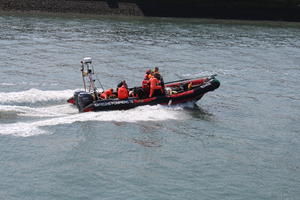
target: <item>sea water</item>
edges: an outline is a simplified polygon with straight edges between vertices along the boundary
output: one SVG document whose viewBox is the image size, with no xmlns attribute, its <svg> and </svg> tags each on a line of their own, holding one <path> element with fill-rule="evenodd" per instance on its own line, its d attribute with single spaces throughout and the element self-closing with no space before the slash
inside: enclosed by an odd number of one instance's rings
<svg viewBox="0 0 300 200">
<path fill-rule="evenodd" d="M 300 31 L 300 23 L 186 19 L 107 17 L 77 15 L 1 13 L 0 18 L 0 157 L 0 199 L 73 199 L 129 199 L 133 200 L 198 199 L 248 199 L 297 200 L 300 196 Z M 83 88 L 79 62 L 87 56 L 92 57 L 95 71 L 104 88 L 114 88 L 122 80 L 126 80 L 130 87 L 140 85 L 146 70 L 157 66 L 166 81 L 216 74 L 221 83 L 220 88 L 207 94 L 195 105 L 191 103 L 177 106 L 144 106 L 125 111 L 114 111 L 79 113 L 76 107 L 65 102 L 77 90 Z"/>
</svg>

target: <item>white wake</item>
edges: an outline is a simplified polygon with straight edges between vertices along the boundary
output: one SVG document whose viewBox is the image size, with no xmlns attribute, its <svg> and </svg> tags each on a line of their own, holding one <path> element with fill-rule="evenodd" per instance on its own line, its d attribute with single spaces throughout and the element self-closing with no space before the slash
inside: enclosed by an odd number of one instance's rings
<svg viewBox="0 0 300 200">
<path fill-rule="evenodd" d="M 5 124 L 1 124 L 0 135 L 11 135 L 23 137 L 33 136 L 43 134 L 52 134 L 48 132 L 42 127 L 49 126 L 53 126 L 65 124 L 70 124 L 80 122 L 94 121 L 97 122 L 111 121 L 124 122 L 135 123 L 141 121 L 152 121 L 177 120 L 185 117 L 179 107 L 174 108 L 170 108 L 162 106 L 146 106 L 138 107 L 134 109 L 123 111 L 108 111 L 98 112 L 78 113 L 78 110 L 74 106 L 70 105 L 62 105 L 58 106 L 53 106 L 45 108 L 28 108 L 12 107 L 17 111 L 17 115 L 21 117 L 36 117 L 34 121 L 24 122 L 9 123 Z M 0 106 L 0 113 L 2 109 Z"/>
<path fill-rule="evenodd" d="M 34 88 L 29 90 L 17 92 L 0 92 L 0 104 L 6 104 L 13 105 L 23 103 L 32 103 L 43 102 L 56 101 L 60 101 L 67 100 L 67 98 L 72 96 L 74 91 L 75 90 L 64 90 L 58 91 L 52 90 L 46 91 L 35 89 Z"/>
<path fill-rule="evenodd" d="M 135 123 L 141 121 L 153 121 L 174 120 L 184 118 L 184 112 L 182 112 L 182 107 L 178 106 L 173 107 L 159 106 L 161 105 L 153 106 L 143 106 L 124 111 L 106 111 L 100 112 L 78 113 L 78 109 L 74 106 L 66 102 L 67 99 L 73 95 L 74 90 L 50 91 L 44 91 L 36 89 L 25 90 L 27 91 L 4 93 L 0 93 L 0 135 L 11 135 L 24 137 L 45 134 L 52 134 L 46 131 L 47 130 L 46 126 L 53 126 L 65 124 L 70 124 L 79 122 L 94 121 L 98 122 L 111 121 Z M 36 105 L 37 102 L 46 102 L 41 105 Z M 54 105 L 50 103 L 52 101 L 59 101 Z M 30 103 L 24 105 L 21 103 Z"/>
</svg>

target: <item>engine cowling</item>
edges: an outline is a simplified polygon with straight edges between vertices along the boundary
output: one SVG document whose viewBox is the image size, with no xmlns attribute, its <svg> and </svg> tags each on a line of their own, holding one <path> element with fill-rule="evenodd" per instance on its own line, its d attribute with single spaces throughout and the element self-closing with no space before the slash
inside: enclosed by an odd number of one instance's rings
<svg viewBox="0 0 300 200">
<path fill-rule="evenodd" d="M 78 97 L 79 93 L 82 93 L 86 91 L 75 91 L 73 96 L 74 98 L 75 103 L 74 103 L 77 107 L 78 105 Z"/>
<path fill-rule="evenodd" d="M 85 92 L 80 92 L 79 94 L 78 92 L 77 102 L 77 106 L 80 112 L 82 112 L 84 108 L 93 102 L 93 95 L 91 93 Z"/>
</svg>

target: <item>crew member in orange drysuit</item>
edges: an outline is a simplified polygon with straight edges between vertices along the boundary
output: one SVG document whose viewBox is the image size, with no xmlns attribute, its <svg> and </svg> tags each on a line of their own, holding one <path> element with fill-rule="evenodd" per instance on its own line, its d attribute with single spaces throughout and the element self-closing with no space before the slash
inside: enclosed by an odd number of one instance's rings
<svg viewBox="0 0 300 200">
<path fill-rule="evenodd" d="M 154 74 L 154 78 L 153 76 L 150 80 L 150 93 L 149 97 L 152 97 L 154 95 L 158 95 L 162 94 L 162 86 L 160 84 L 159 80 L 157 78 L 157 74 Z"/>
<path fill-rule="evenodd" d="M 112 95 L 113 91 L 113 89 L 111 88 L 103 92 L 100 96 L 102 99 L 107 99 Z"/>
<path fill-rule="evenodd" d="M 125 85 L 122 85 L 118 90 L 118 97 L 120 100 L 127 99 L 129 95 L 129 93 Z"/>
</svg>

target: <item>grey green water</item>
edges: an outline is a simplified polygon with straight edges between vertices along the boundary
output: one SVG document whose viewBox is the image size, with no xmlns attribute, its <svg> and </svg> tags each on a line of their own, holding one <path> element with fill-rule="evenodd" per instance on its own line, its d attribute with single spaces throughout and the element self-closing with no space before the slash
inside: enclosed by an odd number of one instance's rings
<svg viewBox="0 0 300 200">
<path fill-rule="evenodd" d="M 181 200 L 244 199 L 297 200 L 300 196 L 300 24 L 279 22 L 247 22 L 182 19 L 147 18 L 127 18 L 61 15 L 1 13 L 0 18 L 0 190 L 0 199 L 10 200 L 21 199 L 69 200 L 80 199 Z M 190 105 L 170 106 L 147 106 L 125 111 L 78 113 L 75 107 L 65 102 L 75 90 L 81 88 L 80 61 L 85 56 L 92 57 L 97 74 L 105 88 L 116 86 L 119 81 L 125 79 L 131 86 L 140 85 L 146 69 L 158 66 L 166 81 L 212 74 L 216 73 L 222 85 L 219 89 L 206 95 L 197 104 L 197 108 Z"/>
</svg>

